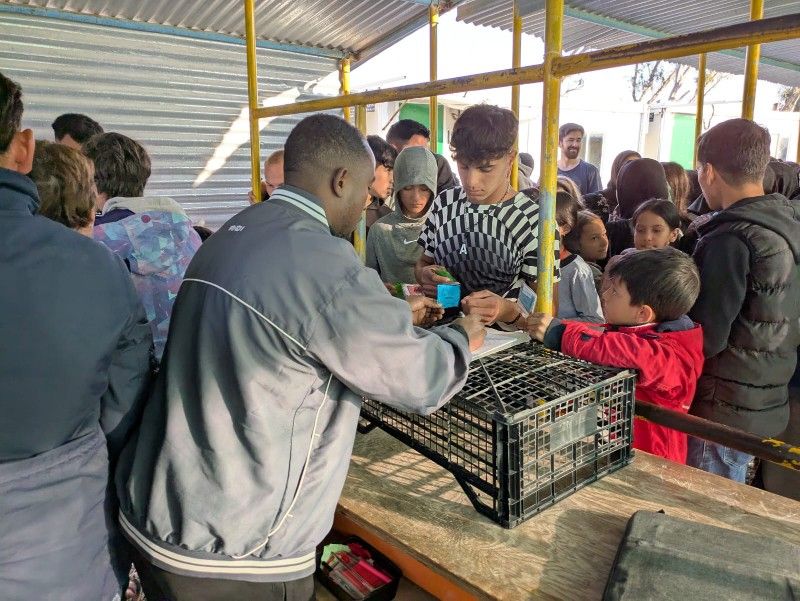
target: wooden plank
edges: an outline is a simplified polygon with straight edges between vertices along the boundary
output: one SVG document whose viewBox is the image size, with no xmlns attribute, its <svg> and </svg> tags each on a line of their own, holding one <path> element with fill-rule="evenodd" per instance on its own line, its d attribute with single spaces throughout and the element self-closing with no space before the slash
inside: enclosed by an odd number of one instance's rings
<svg viewBox="0 0 800 601">
<path fill-rule="evenodd" d="M 479 598 L 506 599 L 600 599 L 628 518 L 637 510 L 663 510 L 670 515 L 739 531 L 774 536 L 800 545 L 800 503 L 639 452 L 631 465 L 574 494 L 514 529 L 508 531 L 483 517 L 472 508 L 451 474 L 383 432 L 378 430 L 357 437 L 348 478 L 338 506 L 340 514 Z"/>
</svg>

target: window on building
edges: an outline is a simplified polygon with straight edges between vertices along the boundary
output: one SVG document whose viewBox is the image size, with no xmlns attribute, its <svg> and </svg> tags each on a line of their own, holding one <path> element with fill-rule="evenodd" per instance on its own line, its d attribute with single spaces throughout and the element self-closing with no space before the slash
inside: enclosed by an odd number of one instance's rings
<svg viewBox="0 0 800 601">
<path fill-rule="evenodd" d="M 601 165 L 602 158 L 603 134 L 588 134 L 584 139 L 579 156 L 581 159 L 598 167 Z"/>
</svg>

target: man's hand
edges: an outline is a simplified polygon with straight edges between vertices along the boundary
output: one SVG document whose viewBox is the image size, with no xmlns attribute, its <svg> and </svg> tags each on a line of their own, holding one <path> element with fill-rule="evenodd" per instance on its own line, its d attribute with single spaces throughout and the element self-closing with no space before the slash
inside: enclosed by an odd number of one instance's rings
<svg viewBox="0 0 800 601">
<path fill-rule="evenodd" d="M 462 300 L 462 308 L 465 314 L 478 316 L 484 324 L 490 324 L 499 321 L 505 323 L 509 323 L 515 320 L 519 314 L 519 309 L 516 303 L 508 299 L 505 299 L 490 291 L 485 290 L 472 293 Z"/>
<path fill-rule="evenodd" d="M 437 286 L 440 284 L 452 283 L 452 281 L 446 277 L 437 274 L 436 271 L 446 269 L 442 266 L 438 265 L 428 265 L 418 270 L 418 282 L 423 288 L 425 295 L 432 298 L 436 298 L 437 294 Z"/>
<path fill-rule="evenodd" d="M 412 313 L 412 321 L 415 326 L 428 327 L 432 325 L 443 317 L 444 311 L 442 307 L 434 300 L 425 296 L 410 296 L 406 299 L 410 306 Z"/>
<path fill-rule="evenodd" d="M 486 335 L 486 331 L 483 323 L 479 317 L 474 315 L 470 315 L 465 317 L 457 319 L 453 323 L 463 328 L 466 332 L 468 336 L 470 349 L 473 352 L 477 351 L 483 344 Z"/>
<path fill-rule="evenodd" d="M 251 205 L 255 204 L 265 198 L 267 193 L 267 185 L 265 181 L 261 180 L 260 184 L 260 188 L 261 194 L 260 198 L 256 199 L 251 189 L 248 193 L 248 200 Z"/>
<path fill-rule="evenodd" d="M 525 320 L 523 328 L 531 337 L 543 342 L 546 331 L 553 320 L 551 315 L 543 313 L 532 313 Z"/>
</svg>

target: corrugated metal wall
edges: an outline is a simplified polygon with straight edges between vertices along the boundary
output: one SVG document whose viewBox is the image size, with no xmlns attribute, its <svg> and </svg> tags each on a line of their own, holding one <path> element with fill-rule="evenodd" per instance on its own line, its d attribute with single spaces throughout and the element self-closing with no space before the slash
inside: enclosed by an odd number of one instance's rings
<svg viewBox="0 0 800 601">
<path fill-rule="evenodd" d="M 53 140 L 50 124 L 57 115 L 68 112 L 84 113 L 98 120 L 107 131 L 118 131 L 141 142 L 151 155 L 154 170 L 145 193 L 169 196 L 180 202 L 195 220 L 215 228 L 247 204 L 249 169 L 245 48 L 240 46 L 25 16 L 0 14 L 0 71 L 23 86 L 25 108 L 24 123 L 35 130 L 37 138 Z M 299 99 L 313 98 L 307 87 L 337 69 L 334 60 L 284 52 L 259 49 L 259 91 L 262 98 L 281 95 Z M 280 146 L 298 117 L 272 120 L 261 134 L 262 157 Z"/>
</svg>

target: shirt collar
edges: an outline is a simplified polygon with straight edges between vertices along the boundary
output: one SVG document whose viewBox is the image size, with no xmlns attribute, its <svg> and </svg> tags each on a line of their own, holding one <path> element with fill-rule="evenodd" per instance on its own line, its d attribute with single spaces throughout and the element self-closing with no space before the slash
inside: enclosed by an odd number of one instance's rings
<svg viewBox="0 0 800 601">
<path fill-rule="evenodd" d="M 306 191 L 291 185 L 284 184 L 277 188 L 270 197 L 268 202 L 272 202 L 275 200 L 281 200 L 288 203 L 305 212 L 322 223 L 329 228 L 329 224 L 321 202 L 317 197 Z"/>
</svg>

